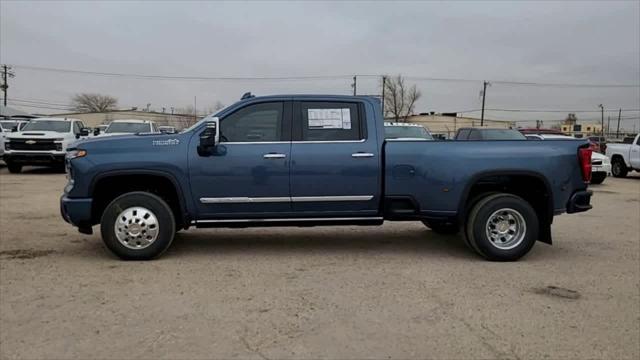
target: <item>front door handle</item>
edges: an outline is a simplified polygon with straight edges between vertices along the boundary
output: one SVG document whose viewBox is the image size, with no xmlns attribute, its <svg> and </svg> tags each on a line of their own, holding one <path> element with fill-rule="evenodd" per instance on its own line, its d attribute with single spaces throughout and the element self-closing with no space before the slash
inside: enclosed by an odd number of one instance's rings
<svg viewBox="0 0 640 360">
<path fill-rule="evenodd" d="M 351 156 L 354 158 L 369 158 L 374 157 L 374 155 L 373 153 L 369 153 L 359 152 L 357 153 L 353 153 Z"/>
<path fill-rule="evenodd" d="M 264 154 L 263 157 L 265 159 L 279 159 L 286 158 L 286 156 L 285 154 L 275 153 L 267 153 L 269 154 Z"/>
</svg>

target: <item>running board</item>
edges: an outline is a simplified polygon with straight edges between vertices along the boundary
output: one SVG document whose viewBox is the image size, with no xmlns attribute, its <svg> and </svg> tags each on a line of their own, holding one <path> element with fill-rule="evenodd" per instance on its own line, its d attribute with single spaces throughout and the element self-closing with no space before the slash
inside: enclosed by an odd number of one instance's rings
<svg viewBox="0 0 640 360">
<path fill-rule="evenodd" d="M 278 226 L 296 226 L 300 227 L 317 226 L 346 225 L 381 225 L 384 220 L 382 217 L 341 217 L 337 218 L 281 218 L 259 219 L 226 219 L 204 220 L 193 220 L 192 224 L 199 228 L 212 227 L 255 227 Z"/>
</svg>

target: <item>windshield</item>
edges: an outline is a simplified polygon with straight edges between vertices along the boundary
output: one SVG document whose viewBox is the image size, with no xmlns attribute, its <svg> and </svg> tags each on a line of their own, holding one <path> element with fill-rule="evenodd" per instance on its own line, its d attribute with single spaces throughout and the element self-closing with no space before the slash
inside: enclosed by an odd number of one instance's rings
<svg viewBox="0 0 640 360">
<path fill-rule="evenodd" d="M 132 133 L 149 132 L 150 128 L 148 123 L 138 123 L 116 122 L 112 122 L 108 127 L 104 133 Z"/>
<path fill-rule="evenodd" d="M 13 128 L 18 126 L 18 122 L 16 121 L 0 121 L 0 128 L 7 132 L 11 131 Z"/>
<path fill-rule="evenodd" d="M 65 132 L 70 132 L 71 121 L 51 120 L 33 120 L 28 123 L 23 127 L 22 131 L 42 131 Z"/>
<path fill-rule="evenodd" d="M 424 139 L 433 140 L 433 138 L 424 127 L 420 126 L 384 126 L 385 136 L 386 139 L 409 138 L 420 138 Z"/>
</svg>

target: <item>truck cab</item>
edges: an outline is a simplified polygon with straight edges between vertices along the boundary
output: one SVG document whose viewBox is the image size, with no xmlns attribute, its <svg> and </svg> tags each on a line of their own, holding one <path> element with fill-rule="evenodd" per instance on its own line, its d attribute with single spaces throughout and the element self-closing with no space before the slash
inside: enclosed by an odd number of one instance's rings
<svg viewBox="0 0 640 360">
<path fill-rule="evenodd" d="M 635 135 L 635 136 L 630 144 L 618 143 L 609 143 L 606 149 L 606 155 L 611 158 L 612 170 L 612 175 L 615 177 L 626 177 L 629 171 L 640 171 L 640 134 Z"/>
</svg>

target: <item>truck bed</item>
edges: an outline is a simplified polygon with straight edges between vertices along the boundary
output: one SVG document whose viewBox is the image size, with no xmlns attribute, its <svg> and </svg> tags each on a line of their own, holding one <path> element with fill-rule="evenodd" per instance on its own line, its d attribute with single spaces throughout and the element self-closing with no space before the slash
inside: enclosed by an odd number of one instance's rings
<svg viewBox="0 0 640 360">
<path fill-rule="evenodd" d="M 573 191 L 586 189 L 577 160 L 578 148 L 587 144 L 584 140 L 518 141 L 391 141 L 384 142 L 384 192 L 386 197 L 403 199 L 407 198 L 415 204 L 419 213 L 424 216 L 455 216 L 460 210 L 466 199 L 471 185 L 482 179 L 491 179 L 507 173 L 533 177 L 543 182 L 553 196 L 550 202 L 555 214 L 564 212 L 568 201 Z"/>
</svg>

